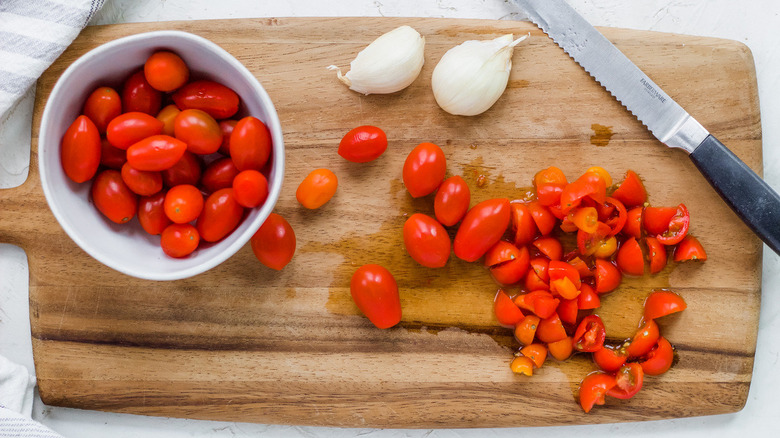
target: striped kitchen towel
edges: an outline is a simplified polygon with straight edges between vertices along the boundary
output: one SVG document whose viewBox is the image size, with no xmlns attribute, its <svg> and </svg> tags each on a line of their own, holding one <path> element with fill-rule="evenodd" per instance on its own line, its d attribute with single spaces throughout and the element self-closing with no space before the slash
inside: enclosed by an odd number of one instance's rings
<svg viewBox="0 0 780 438">
<path fill-rule="evenodd" d="M 8 437 L 21 438 L 63 438 L 62 436 L 40 424 L 31 420 L 31 419 L 9 409 L 0 407 L 0 438 Z"/>
<path fill-rule="evenodd" d="M 48 67 L 70 44 L 97 11 L 102 7 L 104 0 L 0 0 L 0 119 L 25 93 Z"/>
</svg>

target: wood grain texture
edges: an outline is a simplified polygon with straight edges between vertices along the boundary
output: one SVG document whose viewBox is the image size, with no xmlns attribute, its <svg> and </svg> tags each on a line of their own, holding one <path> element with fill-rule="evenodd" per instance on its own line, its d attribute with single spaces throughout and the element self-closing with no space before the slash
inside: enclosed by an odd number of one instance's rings
<svg viewBox="0 0 780 438">
<path fill-rule="evenodd" d="M 41 397 L 48 404 L 131 413 L 207 419 L 359 427 L 482 427 L 635 421 L 735 412 L 744 406 L 750 385 L 760 306 L 761 244 L 718 197 L 682 152 L 664 148 L 616 101 L 534 26 L 524 22 L 409 18 L 282 18 L 270 19 L 132 24 L 87 28 L 38 83 L 30 180 L 0 197 L 0 240 L 21 246 L 27 252 L 30 269 L 30 310 L 35 361 Z M 182 29 L 212 39 L 243 62 L 262 82 L 277 106 L 285 135 L 287 163 L 284 187 L 276 210 L 292 223 L 299 242 L 294 261 L 280 273 L 262 267 L 247 246 L 217 268 L 191 279 L 167 283 L 138 280 L 106 268 L 78 248 L 64 233 L 46 206 L 37 173 L 37 133 L 44 102 L 60 73 L 83 52 L 121 36 L 159 29 Z M 453 259 L 437 271 L 417 266 L 403 251 L 400 229 L 411 212 L 432 212 L 431 198 L 411 200 L 399 178 L 406 154 L 422 140 L 439 144 L 447 155 L 449 174 L 462 174 L 472 187 L 473 203 L 496 196 L 519 198 L 537 170 L 555 164 L 574 177 L 592 165 L 602 165 L 617 178 L 630 168 L 642 175 L 654 205 L 688 204 L 693 220 L 692 230 L 710 254 L 707 263 L 678 266 L 654 277 L 630 279 L 604 300 L 600 313 L 615 340 L 632 335 L 649 289 L 669 287 L 685 296 L 689 309 L 662 322 L 662 331 L 677 348 L 678 363 L 667 375 L 647 379 L 644 391 L 629 401 L 612 400 L 585 416 L 574 399 L 577 383 L 595 366 L 584 356 L 562 363 L 551 360 L 530 379 L 511 374 L 508 365 L 516 341 L 493 320 L 492 300 L 497 288 L 481 266 Z M 604 28 L 605 35 L 758 173 L 762 169 L 761 128 L 754 65 L 748 48 L 734 41 Z M 516 50 L 508 90 L 491 110 L 473 119 L 448 115 L 435 106 L 429 78 L 438 59 L 449 48 L 465 40 L 491 38 L 510 32 L 532 36 Z M 403 23 L 417 28 L 427 38 L 426 63 L 419 79 L 406 90 L 389 96 L 362 96 L 345 89 L 325 67 L 333 63 L 344 67 L 374 37 Z M 380 332 L 363 318 L 349 298 L 349 277 L 365 262 L 387 265 L 399 281 L 404 317 L 399 327 Z M 375 162 L 355 166 L 336 155 L 337 142 L 350 128 L 369 123 L 384 128 L 391 142 L 387 153 Z M 340 178 L 337 196 L 319 211 L 303 211 L 293 194 L 301 178 L 316 167 L 330 167 Z M 488 182 L 482 188 L 475 184 L 480 175 Z"/>
</svg>

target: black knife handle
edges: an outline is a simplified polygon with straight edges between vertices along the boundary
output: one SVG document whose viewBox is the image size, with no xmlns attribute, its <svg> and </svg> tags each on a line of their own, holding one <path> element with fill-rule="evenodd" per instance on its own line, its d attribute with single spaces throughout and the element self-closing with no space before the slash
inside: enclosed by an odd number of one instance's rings
<svg viewBox="0 0 780 438">
<path fill-rule="evenodd" d="M 776 253 L 780 255 L 780 196 L 762 179 L 724 145 L 710 134 L 689 156 L 693 162 L 713 187 L 742 220 Z"/>
</svg>

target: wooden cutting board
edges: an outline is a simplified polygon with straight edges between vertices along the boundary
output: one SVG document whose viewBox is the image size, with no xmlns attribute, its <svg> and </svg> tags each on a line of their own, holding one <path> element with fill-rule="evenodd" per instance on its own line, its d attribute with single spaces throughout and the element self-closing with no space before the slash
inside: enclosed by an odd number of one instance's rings
<svg viewBox="0 0 780 438">
<path fill-rule="evenodd" d="M 46 404 L 139 414 L 221 420 L 358 427 L 480 427 L 620 422 L 727 413 L 744 407 L 751 380 L 760 308 L 761 244 L 717 196 L 681 151 L 667 149 L 535 26 L 525 22 L 412 18 L 278 18 L 116 25 L 87 28 L 38 82 L 30 175 L 24 186 L 3 192 L 0 202 L 0 240 L 21 246 L 28 254 L 33 347 L 40 394 Z M 69 64 L 86 51 L 118 37 L 159 29 L 183 29 L 213 40 L 241 60 L 262 81 L 278 108 L 287 147 L 286 181 L 276 211 L 290 220 L 299 239 L 296 257 L 281 273 L 258 264 L 248 246 L 212 271 L 181 282 L 152 282 L 135 279 L 106 268 L 78 248 L 64 233 L 45 204 L 37 171 L 37 135 L 42 109 L 56 79 Z M 516 345 L 509 330 L 498 327 L 491 310 L 497 287 L 481 266 L 452 259 L 444 269 L 432 270 L 416 265 L 403 250 L 400 227 L 411 212 L 432 212 L 432 198 L 412 200 L 401 182 L 401 166 L 408 152 L 422 140 L 440 144 L 448 158 L 448 173 L 462 175 L 471 185 L 474 203 L 492 197 L 521 197 L 537 169 L 558 165 L 573 179 L 591 165 L 602 165 L 618 180 L 630 168 L 642 175 L 654 205 L 688 204 L 693 220 L 691 232 L 700 238 L 710 256 L 707 262 L 676 266 L 653 277 L 626 280 L 619 290 L 605 297 L 599 312 L 615 340 L 634 334 L 644 298 L 652 288 L 668 287 L 684 295 L 689 310 L 661 322 L 662 333 L 677 347 L 677 364 L 662 377 L 648 377 L 640 394 L 628 401 L 612 399 L 586 416 L 574 400 L 578 382 L 595 367 L 585 355 L 562 363 L 551 359 L 530 378 L 511 374 L 508 365 Z M 761 130 L 755 71 L 751 52 L 741 43 L 717 39 L 603 28 L 606 36 L 756 171 L 762 168 Z M 517 48 L 507 92 L 491 110 L 475 118 L 454 117 L 438 109 L 430 90 L 430 73 L 445 50 L 466 40 L 493 38 L 508 32 L 532 36 Z M 363 96 L 347 90 L 326 67 L 332 63 L 344 67 L 373 38 L 402 24 L 411 24 L 427 38 L 426 62 L 420 78 L 407 90 L 388 96 Z M 400 286 L 404 317 L 398 327 L 381 332 L 360 315 L 349 296 L 348 281 L 357 266 L 368 263 L 384 264 L 394 273 Z M 339 140 L 348 130 L 363 123 L 381 126 L 391 139 L 387 153 L 375 162 L 356 166 L 335 154 Z M 294 190 L 308 171 L 325 166 L 338 174 L 341 185 L 335 198 L 319 211 L 306 211 L 295 202 Z"/>
</svg>

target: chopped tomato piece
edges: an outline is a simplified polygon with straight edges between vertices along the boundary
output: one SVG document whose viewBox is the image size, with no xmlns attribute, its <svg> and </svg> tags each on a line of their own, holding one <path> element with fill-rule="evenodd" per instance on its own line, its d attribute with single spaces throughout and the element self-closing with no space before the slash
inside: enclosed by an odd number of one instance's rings
<svg viewBox="0 0 780 438">
<path fill-rule="evenodd" d="M 595 276 L 596 292 L 600 294 L 611 292 L 618 287 L 622 279 L 622 275 L 619 269 L 612 263 L 605 260 L 597 259 L 595 262 Z"/>
<path fill-rule="evenodd" d="M 637 363 L 629 363 L 622 366 L 617 372 L 615 377 L 616 381 L 616 385 L 607 391 L 607 396 L 623 399 L 628 399 L 632 397 L 641 390 L 643 383 L 643 379 L 644 373 L 642 367 Z"/>
<path fill-rule="evenodd" d="M 561 242 L 557 239 L 553 237 L 539 237 L 531 244 L 535 247 L 544 255 L 548 257 L 551 260 L 561 260 L 563 255 L 563 250 Z"/>
<path fill-rule="evenodd" d="M 524 316 L 523 312 L 517 306 L 505 291 L 499 288 L 494 300 L 494 309 L 495 315 L 499 323 L 500 324 L 507 327 L 514 327 L 517 323 L 521 321 Z"/>
<path fill-rule="evenodd" d="M 597 173 L 591 172 L 586 172 L 576 180 L 565 187 L 561 195 L 561 208 L 563 213 L 567 214 L 573 209 L 577 207 L 586 197 L 590 198 L 599 203 L 603 203 L 606 198 L 606 186 L 604 181 Z"/>
<path fill-rule="evenodd" d="M 527 204 L 527 205 L 535 224 L 540 233 L 544 236 L 548 235 L 554 228 L 558 219 L 552 214 L 548 208 L 537 201 L 533 201 Z"/>
<path fill-rule="evenodd" d="M 521 354 L 531 359 L 536 367 L 537 368 L 541 368 L 546 359 L 548 352 L 547 347 L 540 343 L 534 343 L 527 345 L 520 350 Z"/>
<path fill-rule="evenodd" d="M 573 337 L 573 346 L 575 350 L 585 352 L 593 352 L 602 348 L 606 337 L 606 332 L 602 319 L 597 315 L 587 315 L 580 323 L 577 328 Z"/>
<path fill-rule="evenodd" d="M 654 376 L 662 374 L 669 370 L 673 362 L 674 351 L 670 343 L 665 338 L 660 337 L 656 345 L 645 357 L 640 363 L 645 374 Z"/>
<path fill-rule="evenodd" d="M 599 217 L 596 208 L 592 207 L 580 207 L 571 210 L 567 217 L 575 227 L 586 233 L 594 233 L 598 230 Z"/>
<path fill-rule="evenodd" d="M 616 348 L 608 346 L 604 346 L 604 347 L 592 353 L 592 357 L 597 366 L 602 370 L 608 372 L 615 372 L 627 362 L 628 355 L 624 348 Z"/>
<path fill-rule="evenodd" d="M 549 183 L 563 184 L 567 184 L 567 180 L 562 170 L 554 166 L 539 171 L 535 174 L 533 182 L 535 187 L 537 188 L 541 185 Z"/>
<path fill-rule="evenodd" d="M 536 335 L 539 340 L 548 344 L 563 339 L 567 336 L 566 332 L 558 315 L 555 312 L 551 317 L 543 319 L 539 322 L 539 324 Z"/>
<path fill-rule="evenodd" d="M 608 391 L 615 387 L 617 384 L 615 377 L 603 372 L 598 371 L 588 374 L 581 382 L 579 388 L 579 398 L 582 409 L 587 413 L 592 409 L 594 405 L 603 405 L 605 402 L 605 397 Z"/>
<path fill-rule="evenodd" d="M 653 319 L 648 319 L 645 323 L 635 334 L 626 348 L 629 358 L 635 358 L 643 356 L 649 352 L 656 344 L 660 335 L 659 328 Z"/>
<path fill-rule="evenodd" d="M 518 374 L 522 374 L 528 376 L 532 376 L 533 374 L 534 362 L 529 358 L 525 356 L 519 355 L 515 356 L 510 364 L 510 368 L 513 373 Z"/>
<path fill-rule="evenodd" d="M 654 236 L 665 232 L 668 228 L 670 222 L 678 210 L 676 207 L 655 207 L 649 206 L 644 209 L 643 226 L 646 232 L 650 235 Z"/>
<path fill-rule="evenodd" d="M 655 237 L 648 237 L 645 240 L 648 252 L 648 256 L 650 263 L 650 273 L 655 274 L 663 270 L 667 263 L 667 254 L 665 246 L 658 241 Z"/>
<path fill-rule="evenodd" d="M 582 284 L 580 289 L 580 293 L 577 297 L 577 305 L 580 310 L 588 310 L 595 309 L 600 307 L 600 299 L 598 295 L 593 288 L 586 284 Z"/>
<path fill-rule="evenodd" d="M 578 299 L 561 299 L 556 311 L 558 314 L 562 322 L 574 326 L 576 322 L 578 315 Z"/>
<path fill-rule="evenodd" d="M 514 335 L 521 344 L 526 345 L 533 343 L 537 331 L 541 320 L 537 315 L 526 315 L 515 327 Z"/>
<path fill-rule="evenodd" d="M 662 233 L 657 235 L 659 242 L 665 245 L 675 245 L 682 241 L 688 232 L 690 221 L 690 216 L 689 212 L 684 204 L 679 204 L 675 214 L 669 222 L 666 230 Z"/>
<path fill-rule="evenodd" d="M 707 259 L 707 255 L 702 245 L 697 238 L 689 234 L 682 239 L 677 245 L 674 250 L 674 255 L 673 257 L 675 262 L 680 262 L 692 260 L 698 260 L 703 261 Z"/>
<path fill-rule="evenodd" d="M 641 238 L 642 223 L 643 217 L 643 207 L 638 207 L 628 210 L 626 223 L 623 228 L 623 233 L 630 237 L 633 237 L 637 239 Z"/>
<path fill-rule="evenodd" d="M 529 209 L 527 204 L 519 202 L 510 202 L 511 212 L 511 222 L 514 233 L 514 244 L 519 247 L 530 243 L 538 235 L 538 229 Z"/>
<path fill-rule="evenodd" d="M 685 310 L 687 305 L 681 296 L 673 292 L 664 290 L 659 290 L 651 293 L 645 301 L 644 306 L 644 318 L 650 320 L 659 318 L 667 315 Z"/>
<path fill-rule="evenodd" d="M 645 203 L 647 199 L 647 192 L 639 176 L 633 170 L 628 170 L 625 177 L 616 190 L 612 193 L 612 197 L 620 201 L 628 208 L 641 205 Z"/>
<path fill-rule="evenodd" d="M 635 238 L 631 237 L 623 243 L 618 251 L 616 261 L 617 261 L 617 265 L 623 273 L 639 276 L 643 275 L 645 266 L 642 250 Z"/>
<path fill-rule="evenodd" d="M 566 360 L 570 357 L 573 352 L 572 342 L 570 336 L 565 338 L 548 344 L 548 349 L 550 354 L 556 359 L 560 361 Z"/>
</svg>

